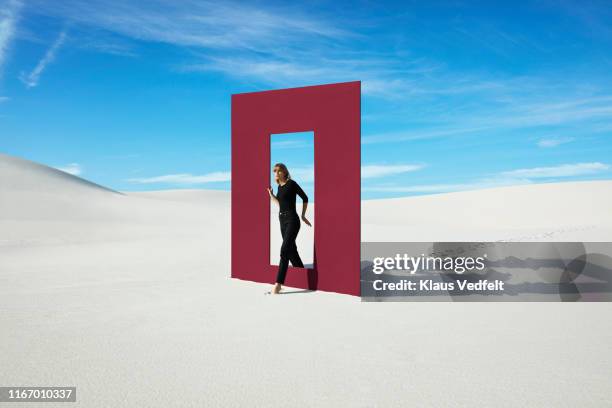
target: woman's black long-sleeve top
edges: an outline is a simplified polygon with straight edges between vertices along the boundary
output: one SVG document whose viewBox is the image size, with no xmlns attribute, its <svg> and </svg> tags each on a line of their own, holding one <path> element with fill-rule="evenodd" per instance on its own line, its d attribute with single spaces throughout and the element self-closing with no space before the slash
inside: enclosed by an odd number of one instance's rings
<svg viewBox="0 0 612 408">
<path fill-rule="evenodd" d="M 306 203 L 308 202 L 308 197 L 299 185 L 299 184 L 292 179 L 290 179 L 283 185 L 278 185 L 276 197 L 279 203 L 279 212 L 283 213 L 292 211 L 296 213 L 296 196 L 299 195 L 303 202 Z"/>
</svg>

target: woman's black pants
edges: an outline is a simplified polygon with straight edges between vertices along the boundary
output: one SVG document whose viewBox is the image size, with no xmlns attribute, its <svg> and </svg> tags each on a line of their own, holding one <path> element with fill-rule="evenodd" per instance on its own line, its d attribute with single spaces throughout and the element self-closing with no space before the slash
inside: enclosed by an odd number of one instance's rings
<svg viewBox="0 0 612 408">
<path fill-rule="evenodd" d="M 303 268 L 304 266 L 298 253 L 297 246 L 295 241 L 300 229 L 300 220 L 296 212 L 290 212 L 279 212 L 279 218 L 281 233 L 283 240 L 281 247 L 279 267 L 276 282 L 282 284 L 284 284 L 289 261 L 291 262 L 292 266 Z"/>
</svg>

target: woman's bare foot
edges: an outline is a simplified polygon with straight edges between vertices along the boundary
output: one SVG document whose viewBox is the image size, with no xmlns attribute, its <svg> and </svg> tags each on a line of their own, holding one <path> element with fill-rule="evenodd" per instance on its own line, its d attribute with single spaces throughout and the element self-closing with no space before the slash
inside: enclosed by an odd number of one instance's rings
<svg viewBox="0 0 612 408">
<path fill-rule="evenodd" d="M 278 294 L 281 290 L 281 285 L 280 283 L 276 283 L 273 288 L 271 292 L 271 294 Z"/>
</svg>

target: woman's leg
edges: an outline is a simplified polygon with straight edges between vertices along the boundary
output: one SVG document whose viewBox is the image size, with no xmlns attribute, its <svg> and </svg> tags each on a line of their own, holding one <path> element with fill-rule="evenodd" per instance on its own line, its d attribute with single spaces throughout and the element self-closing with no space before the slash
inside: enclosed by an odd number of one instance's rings
<svg viewBox="0 0 612 408">
<path fill-rule="evenodd" d="M 297 267 L 303 268 L 305 266 L 304 265 L 299 255 L 297 246 L 295 240 L 296 239 L 300 229 L 301 224 L 299 219 L 293 221 L 294 223 L 295 221 L 297 225 L 295 233 L 295 236 L 292 241 L 293 245 L 291 247 L 291 251 L 289 257 L 290 263 L 291 261 L 292 266 Z"/>
<path fill-rule="evenodd" d="M 280 257 L 279 266 L 276 281 L 277 284 L 283 284 L 285 279 L 288 266 L 288 257 L 283 257 L 283 246 L 285 245 L 286 233 L 288 225 L 287 221 L 283 218 L 280 218 L 280 224 L 281 234 L 283 241 L 282 241 Z"/>
<path fill-rule="evenodd" d="M 291 260 L 293 266 L 297 266 L 304 267 L 297 251 L 297 247 L 295 241 L 300 228 L 300 224 L 299 219 L 290 219 L 285 221 L 281 221 L 281 230 L 283 238 L 283 242 L 281 246 L 279 267 L 277 276 L 276 283 L 284 284 L 289 261 Z"/>
</svg>

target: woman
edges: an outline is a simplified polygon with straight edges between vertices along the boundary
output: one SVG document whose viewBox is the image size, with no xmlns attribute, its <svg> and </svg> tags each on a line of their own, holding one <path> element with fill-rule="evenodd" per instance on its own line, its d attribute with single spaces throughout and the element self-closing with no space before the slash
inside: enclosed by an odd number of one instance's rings
<svg viewBox="0 0 612 408">
<path fill-rule="evenodd" d="M 299 195 L 303 201 L 301 219 L 306 225 L 312 226 L 305 216 L 308 202 L 308 198 L 300 186 L 292 179 L 286 166 L 282 163 L 276 163 L 273 168 L 275 180 L 278 185 L 277 194 L 274 195 L 271 186 L 267 189 L 271 199 L 279 205 L 279 220 L 283 242 L 281 246 L 279 267 L 275 285 L 270 293 L 275 294 L 279 293 L 284 283 L 289 261 L 295 267 L 303 268 L 304 266 L 298 252 L 295 240 L 300 229 L 300 219 L 296 211 L 296 196 Z"/>
</svg>

